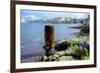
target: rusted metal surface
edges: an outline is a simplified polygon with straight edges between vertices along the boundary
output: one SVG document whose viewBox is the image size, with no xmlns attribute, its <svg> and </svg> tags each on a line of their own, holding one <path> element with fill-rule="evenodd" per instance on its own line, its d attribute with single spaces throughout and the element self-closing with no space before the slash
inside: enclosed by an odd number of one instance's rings
<svg viewBox="0 0 100 73">
<path fill-rule="evenodd" d="M 45 44 L 44 48 L 46 52 L 46 54 L 47 56 L 53 54 L 54 44 L 54 27 L 49 25 L 45 25 L 44 31 L 45 33 L 44 32 Z"/>
</svg>

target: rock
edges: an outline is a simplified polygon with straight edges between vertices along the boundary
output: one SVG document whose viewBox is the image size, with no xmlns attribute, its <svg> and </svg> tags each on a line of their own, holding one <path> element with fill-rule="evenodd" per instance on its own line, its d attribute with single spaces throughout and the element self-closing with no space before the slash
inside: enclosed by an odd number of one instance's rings
<svg viewBox="0 0 100 73">
<path fill-rule="evenodd" d="M 59 61 L 67 61 L 76 60 L 71 56 L 63 56 L 59 58 Z"/>
<path fill-rule="evenodd" d="M 82 47 L 87 49 L 89 53 L 90 49 L 89 48 L 89 41 L 88 40 L 84 40 L 84 41 L 77 42 L 72 45 L 75 45 L 82 46 Z"/>
<path fill-rule="evenodd" d="M 46 62 L 49 61 L 63 61 L 61 60 L 66 61 L 68 60 L 66 59 L 71 60 L 73 59 L 71 55 L 73 54 L 69 51 L 67 50 L 63 51 L 60 51 L 55 53 L 55 54 L 48 56 L 43 56 L 42 61 Z"/>
<path fill-rule="evenodd" d="M 54 47 L 57 51 L 62 51 L 67 49 L 70 45 L 71 44 L 66 41 L 65 41 L 61 43 L 57 43 Z"/>
</svg>

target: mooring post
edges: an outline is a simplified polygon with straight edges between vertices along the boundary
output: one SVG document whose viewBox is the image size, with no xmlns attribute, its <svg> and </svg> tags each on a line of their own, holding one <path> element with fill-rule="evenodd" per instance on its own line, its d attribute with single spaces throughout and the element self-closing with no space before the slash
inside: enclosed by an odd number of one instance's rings
<svg viewBox="0 0 100 73">
<path fill-rule="evenodd" d="M 46 56 L 49 56 L 53 54 L 54 52 L 54 27 L 50 25 L 45 25 L 44 31 L 45 33 L 44 32 L 45 43 L 44 48 L 46 52 Z"/>
</svg>

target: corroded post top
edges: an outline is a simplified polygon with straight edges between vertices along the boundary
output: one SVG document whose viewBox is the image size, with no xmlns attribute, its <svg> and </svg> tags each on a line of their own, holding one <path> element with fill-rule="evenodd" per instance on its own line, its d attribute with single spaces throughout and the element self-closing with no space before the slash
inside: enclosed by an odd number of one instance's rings
<svg viewBox="0 0 100 73">
<path fill-rule="evenodd" d="M 47 57 L 48 56 L 52 54 L 53 54 L 54 44 L 54 27 L 50 25 L 45 25 L 44 32 L 45 45 L 44 48 L 46 52 Z"/>
<path fill-rule="evenodd" d="M 45 41 L 45 45 L 49 45 L 50 47 L 54 47 L 54 27 L 50 25 L 45 25 L 45 31 L 44 29 L 45 34 L 44 35 Z"/>
</svg>

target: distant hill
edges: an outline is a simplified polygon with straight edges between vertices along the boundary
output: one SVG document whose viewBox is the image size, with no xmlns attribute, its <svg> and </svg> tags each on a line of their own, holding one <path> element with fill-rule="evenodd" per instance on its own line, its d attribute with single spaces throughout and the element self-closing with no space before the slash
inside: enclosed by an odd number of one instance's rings
<svg viewBox="0 0 100 73">
<path fill-rule="evenodd" d="M 33 23 L 70 23 L 68 24 L 75 23 L 79 23 L 81 20 L 80 19 L 72 18 L 59 17 L 54 17 L 56 18 L 48 19 L 41 19 L 28 21 L 28 22 Z"/>
</svg>

